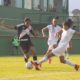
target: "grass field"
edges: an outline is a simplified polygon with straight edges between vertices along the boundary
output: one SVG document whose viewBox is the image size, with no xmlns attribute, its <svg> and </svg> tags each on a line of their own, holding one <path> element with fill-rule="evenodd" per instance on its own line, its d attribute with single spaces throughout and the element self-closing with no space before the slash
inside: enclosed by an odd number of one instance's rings
<svg viewBox="0 0 80 80">
<path fill-rule="evenodd" d="M 80 80 L 80 71 L 75 71 L 74 68 L 65 64 L 62 64 L 60 63 L 58 58 L 56 57 L 53 58 L 52 64 L 49 65 L 48 62 L 44 63 L 42 66 L 41 71 L 35 71 L 34 69 L 30 70 L 26 69 L 25 66 L 24 62 L 23 57 L 0 57 L 0 80 Z M 70 60 L 71 60 L 79 64 L 80 64 L 80 55 L 72 55 L 70 56 Z M 41 58 L 40 56 L 39 59 Z"/>
</svg>

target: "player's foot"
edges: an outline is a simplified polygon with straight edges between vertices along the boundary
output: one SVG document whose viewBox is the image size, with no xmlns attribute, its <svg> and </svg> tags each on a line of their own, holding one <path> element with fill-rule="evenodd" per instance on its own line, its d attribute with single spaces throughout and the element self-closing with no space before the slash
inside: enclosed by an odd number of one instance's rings
<svg viewBox="0 0 80 80">
<path fill-rule="evenodd" d="M 74 68 L 75 68 L 76 71 L 78 71 L 80 67 L 80 66 L 76 64 Z"/>
<path fill-rule="evenodd" d="M 36 70 L 40 70 L 39 66 L 40 66 L 37 62 L 33 62 L 32 60 L 32 63 L 34 66 Z"/>
</svg>

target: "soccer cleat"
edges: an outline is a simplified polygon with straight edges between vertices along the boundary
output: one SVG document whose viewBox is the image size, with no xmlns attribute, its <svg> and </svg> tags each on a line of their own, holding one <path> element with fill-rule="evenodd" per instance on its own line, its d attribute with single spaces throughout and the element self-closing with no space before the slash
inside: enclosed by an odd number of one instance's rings
<svg viewBox="0 0 80 80">
<path fill-rule="evenodd" d="M 31 61 L 36 70 L 40 70 L 39 66 L 41 66 L 36 62 Z"/>
<path fill-rule="evenodd" d="M 75 68 L 76 71 L 78 71 L 80 67 L 80 66 L 76 64 L 74 68 Z"/>
</svg>

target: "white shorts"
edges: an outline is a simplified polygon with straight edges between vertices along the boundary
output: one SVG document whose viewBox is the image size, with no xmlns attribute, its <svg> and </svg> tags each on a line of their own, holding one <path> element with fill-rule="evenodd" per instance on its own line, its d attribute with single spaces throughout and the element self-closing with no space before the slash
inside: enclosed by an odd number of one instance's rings
<svg viewBox="0 0 80 80">
<path fill-rule="evenodd" d="M 62 45 L 59 45 L 58 47 L 52 50 L 52 53 L 57 56 L 65 56 L 65 54 L 66 46 Z"/>
</svg>

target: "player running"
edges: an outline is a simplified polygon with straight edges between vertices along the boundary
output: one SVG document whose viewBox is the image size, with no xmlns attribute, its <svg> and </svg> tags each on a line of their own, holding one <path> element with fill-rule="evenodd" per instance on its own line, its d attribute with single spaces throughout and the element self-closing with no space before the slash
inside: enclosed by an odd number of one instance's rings
<svg viewBox="0 0 80 80">
<path fill-rule="evenodd" d="M 49 32 L 48 41 L 48 48 L 47 52 L 48 54 L 52 51 L 51 50 L 57 47 L 57 43 L 59 39 L 60 38 L 56 36 L 56 33 L 60 31 L 61 29 L 62 28 L 58 25 L 57 24 L 57 20 L 59 19 L 55 18 L 54 18 L 51 23 L 51 24 L 46 27 L 45 26 L 42 30 L 42 33 L 43 37 L 47 37 L 45 32 L 48 31 Z M 51 59 L 49 59 L 49 63 L 51 63 Z"/>
<path fill-rule="evenodd" d="M 28 62 L 29 56 L 28 52 L 31 51 L 33 58 L 34 61 L 37 61 L 37 57 L 36 52 L 34 46 L 31 41 L 30 36 L 30 32 L 35 38 L 37 36 L 34 32 L 31 25 L 31 20 L 29 18 L 25 18 L 24 23 L 17 25 L 16 24 L 16 28 L 18 31 L 18 36 L 20 41 L 20 45 L 24 53 L 23 52 L 25 63 L 27 63 Z M 37 69 L 37 68 L 36 67 L 36 69 Z"/>
</svg>

